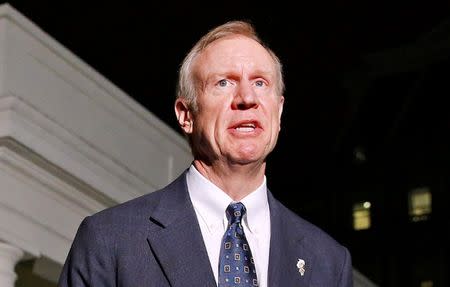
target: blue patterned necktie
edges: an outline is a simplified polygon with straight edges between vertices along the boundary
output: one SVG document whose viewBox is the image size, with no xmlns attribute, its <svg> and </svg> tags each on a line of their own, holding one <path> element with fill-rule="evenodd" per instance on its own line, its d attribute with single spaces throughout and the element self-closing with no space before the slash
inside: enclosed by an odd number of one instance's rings
<svg viewBox="0 0 450 287">
<path fill-rule="evenodd" d="M 227 207 L 226 212 L 228 220 L 228 227 L 223 237 L 222 242 L 219 260 L 219 264 L 218 287 L 229 287 L 242 286 L 249 287 L 258 285 L 255 267 L 253 259 L 241 222 L 246 211 L 245 207 L 242 203 L 238 202 L 236 203 L 232 203 Z"/>
</svg>

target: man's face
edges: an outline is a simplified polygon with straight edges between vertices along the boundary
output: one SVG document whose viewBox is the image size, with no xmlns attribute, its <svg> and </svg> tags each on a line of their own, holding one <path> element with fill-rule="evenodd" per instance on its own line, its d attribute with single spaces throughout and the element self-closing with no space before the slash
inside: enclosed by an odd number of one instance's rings
<svg viewBox="0 0 450 287">
<path fill-rule="evenodd" d="M 277 75 L 273 60 L 269 54 L 260 44 L 253 40 L 242 36 L 235 36 L 218 40 L 207 47 L 197 59 L 194 65 L 195 74 L 200 85 L 200 90 L 197 98 L 198 112 L 193 115 L 192 128 L 186 131 L 192 134 L 193 147 L 196 153 L 200 158 L 211 162 L 220 161 L 233 164 L 245 164 L 259 161 L 263 162 L 266 157 L 273 149 L 276 143 L 280 128 L 280 121 L 284 99 L 281 95 L 277 95 Z"/>
</svg>

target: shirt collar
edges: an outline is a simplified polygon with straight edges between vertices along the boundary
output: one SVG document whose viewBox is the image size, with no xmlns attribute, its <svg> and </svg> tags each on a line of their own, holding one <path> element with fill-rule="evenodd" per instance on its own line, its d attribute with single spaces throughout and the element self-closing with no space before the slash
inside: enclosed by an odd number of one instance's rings
<svg viewBox="0 0 450 287">
<path fill-rule="evenodd" d="M 247 216 L 244 218 L 244 222 L 252 233 L 257 233 L 261 228 L 262 223 L 261 221 L 268 217 L 264 216 L 269 213 L 269 208 L 267 194 L 266 181 L 266 177 L 264 177 L 263 183 L 254 191 L 240 201 L 245 205 L 247 212 L 246 211 Z"/>
<path fill-rule="evenodd" d="M 225 211 L 227 207 L 233 200 L 223 191 L 198 172 L 194 165 L 191 165 L 186 176 L 189 194 L 194 207 L 197 212 L 208 228 L 209 232 L 215 232 L 220 228 L 222 232 L 227 227 L 227 220 L 225 215 Z M 251 232 L 258 232 L 259 226 L 261 226 L 261 219 L 266 218 L 266 214 L 269 210 L 267 195 L 266 176 L 259 187 L 240 201 L 245 205 L 247 211 L 244 219 L 244 223 Z"/>
</svg>

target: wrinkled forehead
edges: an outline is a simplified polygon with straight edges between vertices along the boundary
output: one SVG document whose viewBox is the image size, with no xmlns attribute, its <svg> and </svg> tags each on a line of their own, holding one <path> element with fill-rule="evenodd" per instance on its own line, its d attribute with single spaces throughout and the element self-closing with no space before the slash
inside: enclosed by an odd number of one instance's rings
<svg viewBox="0 0 450 287">
<path fill-rule="evenodd" d="M 232 69 L 240 70 L 245 69 L 249 71 L 256 70 L 266 73 L 275 73 L 275 64 L 274 60 L 266 49 L 266 48 L 256 41 L 247 37 L 239 35 L 232 36 L 228 36 L 217 40 L 211 43 L 199 54 L 195 60 L 194 66 L 199 76 L 204 76 L 205 73 L 227 71 L 234 70 Z"/>
</svg>

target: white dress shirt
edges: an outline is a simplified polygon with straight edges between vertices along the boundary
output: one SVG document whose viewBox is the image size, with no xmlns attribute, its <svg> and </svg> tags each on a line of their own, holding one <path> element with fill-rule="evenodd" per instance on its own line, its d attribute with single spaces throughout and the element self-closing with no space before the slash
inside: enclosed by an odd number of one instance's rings
<svg viewBox="0 0 450 287">
<path fill-rule="evenodd" d="M 219 257 L 222 238 L 227 228 L 228 222 L 225 212 L 226 208 L 233 200 L 224 192 L 198 172 L 192 164 L 187 173 L 187 182 L 189 194 L 195 210 L 211 265 L 217 285 L 218 279 Z M 240 201 L 245 205 L 247 212 L 243 219 L 243 228 L 254 259 L 258 279 L 260 287 L 267 287 L 267 280 L 269 257 L 270 235 L 270 214 L 267 196 L 266 177 L 264 179 L 260 186 Z"/>
</svg>

